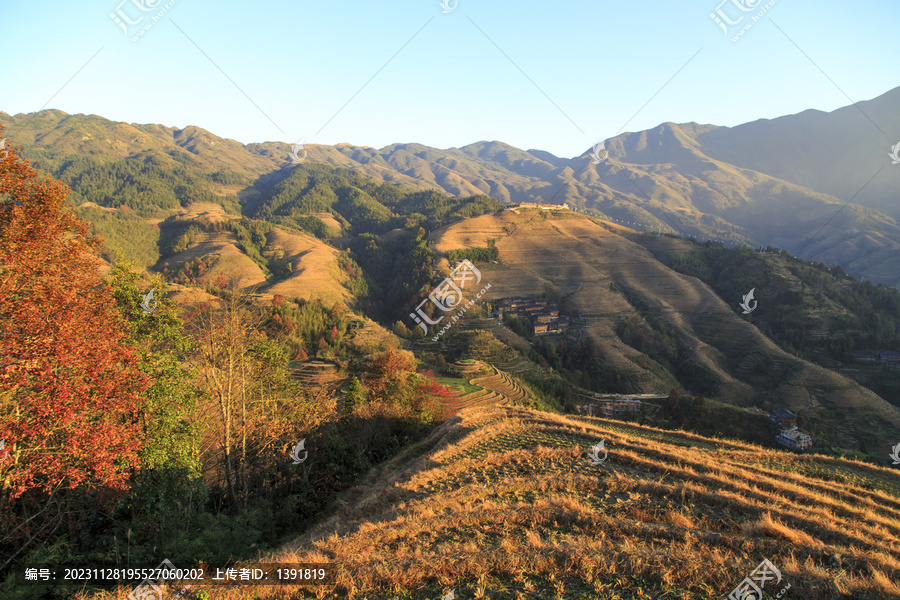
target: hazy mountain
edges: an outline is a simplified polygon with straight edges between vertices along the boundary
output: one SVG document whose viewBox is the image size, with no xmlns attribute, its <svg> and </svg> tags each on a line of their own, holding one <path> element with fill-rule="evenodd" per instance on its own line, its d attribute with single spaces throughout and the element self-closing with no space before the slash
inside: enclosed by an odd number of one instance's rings
<svg viewBox="0 0 900 600">
<path fill-rule="evenodd" d="M 728 128 L 711 125 L 665 123 L 646 131 L 622 134 L 606 141 L 609 157 L 597 165 L 587 153 L 567 160 L 539 150 L 521 150 L 500 142 L 479 142 L 458 148 L 438 149 L 418 144 L 393 144 L 380 149 L 342 144 L 331 146 L 306 144 L 307 162 L 351 169 L 376 182 L 398 183 L 413 189 L 433 189 L 452 196 L 489 195 L 503 202 L 565 202 L 578 209 L 640 227 L 736 244 L 780 246 L 801 257 L 844 267 L 850 274 L 895 286 L 900 279 L 900 225 L 892 218 L 900 213 L 896 202 L 900 168 L 890 164 L 888 132 L 900 130 L 900 87 L 877 98 L 828 113 L 813 111 Z M 116 123 L 96 116 L 72 115 L 48 109 L 35 114 L 0 115 L 6 137 L 51 170 L 61 167 L 67 158 L 88 156 L 102 161 L 119 161 L 144 153 L 213 178 L 209 190 L 218 195 L 254 196 L 259 185 L 291 166 L 291 146 L 277 141 L 244 145 L 199 129 Z"/>
<path fill-rule="evenodd" d="M 852 198 L 854 203 L 879 210 L 895 218 L 900 214 L 900 167 L 892 164 L 888 154 L 892 146 L 900 141 L 900 87 L 871 100 L 844 107 L 829 113 L 813 110 L 769 120 L 763 119 L 731 128 L 720 127 L 699 133 L 695 138 L 706 155 L 731 164 L 761 172 L 821 192 L 830 194 L 846 201 Z"/>
<path fill-rule="evenodd" d="M 687 239 L 683 234 L 781 246 L 879 281 L 897 283 L 900 226 L 873 206 L 887 206 L 883 167 L 866 206 L 848 204 L 841 194 L 872 165 L 858 157 L 821 166 L 819 152 L 797 150 L 820 139 L 816 126 L 833 128 L 829 140 L 871 144 L 874 135 L 853 131 L 853 111 L 793 117 L 735 128 L 670 123 L 607 140 L 608 157 L 602 163 L 485 141 L 446 151 L 412 143 L 375 148 L 307 145 L 302 164 L 294 165 L 286 143 L 241 144 L 199 129 L 115 123 L 99 117 L 44 111 L 29 115 L 0 115 L 1 135 L 73 190 L 68 200 L 104 239 L 103 255 L 110 263 L 129 259 L 156 275 L 121 273 L 116 289 L 147 373 L 157 378 L 145 412 L 158 468 L 133 486 L 132 509 L 94 518 L 94 484 L 66 511 L 83 529 L 55 527 L 70 556 L 119 556 L 124 535 L 132 563 L 165 554 L 180 564 L 254 558 L 315 522 L 279 561 L 338 563 L 335 593 L 393 599 L 403 589 L 437 598 L 455 584 L 463 597 L 488 593 L 526 597 L 669 594 L 709 596 L 737 584 L 765 555 L 781 567 L 801 597 L 895 597 L 898 477 L 885 466 L 900 426 L 900 376 L 876 363 L 856 360 L 855 349 L 900 350 L 900 292 L 776 250 L 762 252 Z M 479 296 L 438 342 L 409 318 L 461 257 L 477 263 Z M 496 320 L 490 303 L 509 296 L 546 297 L 570 318 L 568 329 L 544 336 L 532 334 L 522 319 Z M 628 422 L 580 416 L 597 392 L 654 394 Z M 766 412 L 789 407 L 820 454 L 774 450 L 777 425 Z M 163 311 L 138 309 L 148 280 L 160 277 L 170 285 Z M 504 205 L 499 201 L 568 202 L 580 212 Z M 45 311 L 69 306 L 15 293 L 11 297 Z M 239 434 L 241 493 L 228 469 Z M 22 562 L 53 559 L 56 546 L 22 555 Z M 221 301 L 233 308 L 201 318 L 195 309 Z M 189 355 L 176 309 L 200 350 Z M 892 101 L 883 97 L 866 111 L 880 118 Z M 206 487 L 183 485 L 194 464 Z M 204 399 L 195 412 L 180 412 L 199 391 Z M 304 442 L 310 461 L 298 469 L 296 451 Z M 789 147 L 774 158 L 761 156 L 771 144 Z M 521 548 L 545 558 L 525 565 Z M 739 308 L 755 292 L 752 314 Z M 173 465 L 164 456 L 198 458 Z"/>
</svg>

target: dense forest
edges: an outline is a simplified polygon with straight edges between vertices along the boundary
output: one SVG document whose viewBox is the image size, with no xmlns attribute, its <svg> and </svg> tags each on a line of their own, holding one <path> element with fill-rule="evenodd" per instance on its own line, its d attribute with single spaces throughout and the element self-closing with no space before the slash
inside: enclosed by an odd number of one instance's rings
<svg viewBox="0 0 900 600">
<path fill-rule="evenodd" d="M 654 253 L 660 261 L 679 272 L 699 278 L 723 298 L 737 303 L 752 288 L 761 307 L 747 316 L 761 331 L 787 352 L 830 368 L 839 368 L 855 364 L 856 368 L 841 371 L 895 404 L 900 399 L 900 379 L 878 368 L 860 370 L 854 354 L 856 350 L 900 350 L 900 292 L 894 288 L 852 278 L 840 266 L 830 267 L 822 263 L 802 260 L 778 248 L 765 248 L 755 251 L 748 248 L 725 248 L 714 242 L 699 243 L 694 240 L 692 249 L 685 253 Z M 765 310 L 763 306 L 775 306 L 778 310 Z"/>
<path fill-rule="evenodd" d="M 245 205 L 245 214 L 253 218 L 308 231 L 319 237 L 324 237 L 321 226 L 310 220 L 315 213 L 331 213 L 352 234 L 382 234 L 396 228 L 433 230 L 456 220 L 476 216 L 501 209 L 503 204 L 490 197 L 481 195 L 462 198 L 452 198 L 434 191 L 412 191 L 393 184 L 371 182 L 350 170 L 305 163 L 284 172 L 275 181 L 259 182 L 256 187 L 257 193 Z"/>
<path fill-rule="evenodd" d="M 160 212 L 188 206 L 196 202 L 209 202 L 220 204 L 233 214 L 240 214 L 238 198 L 234 196 L 218 196 L 212 189 L 213 177 L 173 160 L 166 160 L 151 151 L 146 151 L 119 161 L 102 161 L 92 157 L 70 157 L 51 173 L 72 189 L 69 201 L 77 205 L 83 202 L 93 202 L 103 207 L 114 208 L 124 205 L 141 216 L 151 216 Z M 222 180 L 227 178 L 219 174 L 215 179 Z"/>
<path fill-rule="evenodd" d="M 847 275 L 839 265 L 831 269 L 822 263 L 812 263 L 796 258 L 777 248 L 771 248 L 761 252 L 747 248 L 727 249 L 713 242 L 707 242 L 686 253 L 658 253 L 656 257 L 675 270 L 699 278 L 713 288 L 721 298 L 738 300 L 752 288 L 756 288 L 756 298 L 778 306 L 778 310 L 755 310 L 751 318 L 760 330 L 788 351 L 803 358 L 820 361 L 853 361 L 853 350 L 867 348 L 900 350 L 900 294 L 896 289 L 857 280 Z M 827 336 L 811 336 L 812 331 L 825 329 Z M 783 267 L 791 277 L 783 277 L 779 271 Z"/>
</svg>

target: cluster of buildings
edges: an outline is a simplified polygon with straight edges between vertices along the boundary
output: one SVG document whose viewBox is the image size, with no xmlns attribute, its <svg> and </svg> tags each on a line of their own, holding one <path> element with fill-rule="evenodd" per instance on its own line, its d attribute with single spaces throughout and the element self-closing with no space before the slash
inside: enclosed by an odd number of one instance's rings
<svg viewBox="0 0 900 600">
<path fill-rule="evenodd" d="M 896 351 L 857 350 L 853 353 L 857 361 L 866 362 L 879 363 L 892 371 L 900 371 L 900 352 Z"/>
<path fill-rule="evenodd" d="M 663 401 L 668 399 L 667 395 L 640 394 L 628 395 L 603 395 L 599 394 L 589 395 L 580 394 L 581 398 L 585 401 L 580 407 L 582 413 L 586 416 L 615 417 L 625 414 L 638 414 L 645 402 L 654 401 Z"/>
<path fill-rule="evenodd" d="M 550 204 L 532 203 L 522 202 L 517 204 L 509 205 L 506 209 L 521 208 L 537 208 L 543 210 L 550 210 L 569 209 L 569 205 L 566 203 L 558 204 Z"/>
<path fill-rule="evenodd" d="M 502 298 L 494 302 L 495 309 L 494 314 L 500 321 L 506 316 L 511 316 L 527 320 L 531 326 L 533 333 L 537 335 L 566 331 L 571 323 L 566 315 L 560 315 L 558 306 L 554 301 L 534 298 L 512 297 L 509 298 Z"/>
<path fill-rule="evenodd" d="M 776 436 L 776 442 L 789 448 L 799 450 L 804 450 L 812 446 L 812 440 L 809 435 L 800 431 L 797 426 L 795 413 L 786 409 L 776 409 L 771 416 L 773 420 L 781 429 L 780 433 Z"/>
</svg>

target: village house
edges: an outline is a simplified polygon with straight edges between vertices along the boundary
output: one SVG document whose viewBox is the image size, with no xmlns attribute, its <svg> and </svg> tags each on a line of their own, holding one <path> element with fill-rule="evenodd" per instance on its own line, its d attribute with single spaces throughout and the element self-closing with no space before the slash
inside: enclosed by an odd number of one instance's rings
<svg viewBox="0 0 900 600">
<path fill-rule="evenodd" d="M 785 409 L 776 409 L 772 414 L 772 419 L 783 429 L 789 429 L 797 425 L 797 419 L 796 414 L 789 410 Z"/>
<path fill-rule="evenodd" d="M 883 351 L 879 353 L 880 364 L 892 371 L 896 371 L 900 370 L 900 352 L 894 351 Z"/>
<path fill-rule="evenodd" d="M 812 440 L 810 436 L 800 431 L 795 426 L 793 428 L 782 430 L 776 438 L 777 442 L 791 449 L 804 450 L 812 446 Z"/>
<path fill-rule="evenodd" d="M 593 395 L 580 394 L 581 398 L 586 401 L 582 404 L 580 409 L 583 415 L 592 416 L 614 417 L 624 414 L 634 414 L 639 413 L 646 402 L 653 400 L 659 401 L 668 399 L 667 395 L 642 394 L 630 395 Z M 648 406 L 657 406 L 652 404 Z"/>
<path fill-rule="evenodd" d="M 858 350 L 854 351 L 854 356 L 858 362 L 867 362 L 878 363 L 882 366 L 887 368 L 892 371 L 900 371 L 900 352 L 896 351 L 884 350 L 880 351 L 876 350 L 867 350 Z"/>
<path fill-rule="evenodd" d="M 537 208 L 543 210 L 550 210 L 569 209 L 569 205 L 566 203 L 558 204 L 560 205 L 521 202 L 517 204 L 511 205 L 506 208 L 506 210 L 517 208 Z"/>
<path fill-rule="evenodd" d="M 568 330 L 570 322 L 568 317 L 559 313 L 559 309 L 555 302 L 551 300 L 535 298 L 510 297 L 499 299 L 494 302 L 496 316 L 500 321 L 506 316 L 520 318 L 528 321 L 535 335 L 540 335 Z"/>
</svg>

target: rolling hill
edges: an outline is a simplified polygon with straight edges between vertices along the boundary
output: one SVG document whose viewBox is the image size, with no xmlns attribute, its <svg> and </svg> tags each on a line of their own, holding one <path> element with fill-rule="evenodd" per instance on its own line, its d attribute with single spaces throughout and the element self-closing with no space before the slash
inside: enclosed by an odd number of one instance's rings
<svg viewBox="0 0 900 600">
<path fill-rule="evenodd" d="M 399 184 L 413 190 L 435 190 L 455 198 L 484 194 L 506 203 L 533 202 L 565 203 L 592 214 L 637 227 L 726 242 L 730 245 L 777 246 L 803 258 L 842 266 L 849 274 L 894 286 L 900 284 L 900 230 L 896 199 L 900 173 L 887 156 L 893 142 L 887 133 L 899 129 L 900 87 L 873 99 L 827 113 L 811 111 L 729 128 L 712 125 L 664 123 L 650 130 L 620 134 L 606 141 L 609 158 L 596 165 L 587 152 L 567 160 L 539 150 L 521 150 L 499 142 L 477 142 L 460 148 L 438 149 L 418 144 L 393 144 L 380 149 L 341 144 L 330 146 L 306 144 L 306 162 L 350 170 L 375 183 Z M 188 186 L 151 193 L 157 206 L 170 210 L 193 201 L 217 201 L 238 213 L 237 201 L 267 201 L 272 181 L 284 179 L 282 171 L 296 168 L 289 162 L 290 145 L 278 142 L 239 144 L 192 126 L 183 128 L 117 123 L 98 117 L 47 110 L 38 113 L 0 116 L 10 143 L 22 145 L 27 155 L 74 186 L 79 204 L 85 201 L 116 208 L 123 200 L 111 201 L 110 192 L 84 186 L 69 163 L 90 162 L 91 173 L 148 162 L 190 181 Z"/>
<path fill-rule="evenodd" d="M 501 264 L 481 266 L 483 280 L 492 284 L 485 297 L 488 301 L 511 296 L 537 296 L 547 291 L 562 299 L 561 311 L 586 316 L 584 335 L 595 342 L 598 364 L 591 377 L 613 372 L 624 380 L 627 392 L 665 393 L 679 384 L 696 393 L 740 407 L 790 408 L 804 417 L 808 426 L 841 447 L 856 447 L 863 441 L 878 454 L 887 455 L 900 427 L 900 409 L 849 378 L 785 351 L 738 311 L 739 293 L 726 303 L 707 283 L 664 266 L 666 256 L 679 256 L 692 250 L 691 242 L 666 236 L 639 235 L 569 211 L 511 209 L 455 223 L 433 233 L 428 243 L 440 254 L 460 247 L 487 246 L 487 239 L 495 239 Z M 783 259 L 773 255 L 758 259 L 780 265 L 781 271 L 771 276 L 751 252 L 745 261 L 746 289 L 760 285 L 760 313 L 781 311 L 773 291 L 771 302 L 763 278 L 789 278 Z M 677 351 L 674 357 L 652 351 L 650 342 L 642 351 L 623 342 L 621 325 L 633 321 L 646 328 L 648 341 L 655 335 Z M 844 310 L 837 304 L 830 310 L 839 315 Z M 841 333 L 835 322 L 833 334 Z"/>
<path fill-rule="evenodd" d="M 619 205 L 629 219 L 649 218 L 732 233 L 764 227 L 773 244 L 829 220 L 819 247 L 833 233 L 847 241 L 828 250 L 852 255 L 855 267 L 865 264 L 895 278 L 892 243 L 896 222 L 869 209 L 849 205 L 842 212 L 836 198 L 708 157 L 701 142 L 717 129 L 711 126 L 665 124 L 651 131 L 619 136 L 607 142 L 611 158 L 595 166 L 586 155 L 569 161 L 488 142 L 444 151 L 413 144 L 391 146 L 378 152 L 346 146 L 310 146 L 307 163 L 286 167 L 277 145 L 242 146 L 199 130 L 113 124 L 98 118 L 48 111 L 9 118 L 8 135 L 28 137 L 38 158 L 48 155 L 75 191 L 75 199 L 108 240 L 122 240 L 122 255 L 146 253 L 145 263 L 182 284 L 201 287 L 224 277 L 255 288 L 257 293 L 369 307 L 371 317 L 392 321 L 403 318 L 435 277 L 427 252 L 442 256 L 455 249 L 484 247 L 493 239 L 502 258 L 499 265 L 485 265 L 485 275 L 493 286 L 488 298 L 542 294 L 548 288 L 565 298 L 567 310 L 588 317 L 582 334 L 596 347 L 595 362 L 586 372 L 594 388 L 663 393 L 674 387 L 740 407 L 789 408 L 801 414 L 805 426 L 830 445 L 885 454 L 900 423 L 896 396 L 889 402 L 845 375 L 823 367 L 820 356 L 801 357 L 774 333 L 786 325 L 766 321 L 765 313 L 787 303 L 785 294 L 804 295 L 804 279 L 779 267 L 774 256 L 732 265 L 746 277 L 724 288 L 677 267 L 672 258 L 696 252 L 695 244 L 672 235 L 637 236 L 633 230 L 566 211 L 515 210 L 490 213 L 502 205 L 482 194 L 461 198 L 439 194 L 434 188 L 456 194 L 489 192 L 504 200 L 551 199 L 553 182 L 569 181 L 567 200 L 611 213 Z M 843 335 L 858 308 L 829 299 L 828 317 L 818 321 L 806 317 L 818 311 L 811 299 L 796 316 L 821 336 Z M 756 287 L 763 307 L 754 316 L 769 334 L 734 312 L 740 295 Z M 629 326 L 645 332 L 647 347 L 625 342 L 621 331 Z M 479 186 L 442 188 L 452 177 L 448 169 Z M 844 339 L 844 354 L 869 342 L 864 335 Z M 352 249 L 346 259 L 327 241 Z M 141 234 L 122 235 L 115 225 L 137 229 Z M 648 196 L 631 198 L 636 183 Z M 773 292 L 777 282 L 790 282 L 779 294 Z M 385 180 L 416 184 L 413 188 L 399 187 Z M 429 248 L 415 241 L 428 232 Z M 87 152 L 91 158 L 75 157 L 68 152 Z M 873 244 L 864 251 L 860 235 Z M 390 169 L 404 177 L 386 177 Z M 879 340 L 890 347 L 898 340 Z"/>
<path fill-rule="evenodd" d="M 763 586 L 770 596 L 789 585 L 787 597 L 828 599 L 847 598 L 889 599 L 900 596 L 897 548 L 900 543 L 900 478 L 888 469 L 815 455 L 800 456 L 736 442 L 594 418 L 553 415 L 496 403 L 466 408 L 425 440 L 370 473 L 366 481 L 345 493 L 327 518 L 279 551 L 259 558 L 262 563 L 333 563 L 337 572 L 335 586 L 194 588 L 220 600 L 304 598 L 436 599 L 452 591 L 455 599 L 486 598 L 718 599 L 726 596 L 767 559 L 780 575 Z M 603 439 L 605 447 L 592 461 L 587 452 Z M 91 596 L 97 600 L 125 597 L 125 591 Z"/>
<path fill-rule="evenodd" d="M 726 150 L 751 135 L 741 128 L 732 139 L 715 126 L 664 124 L 652 130 L 608 139 L 609 159 L 595 165 L 587 155 L 568 160 L 485 141 L 458 149 L 439 150 L 416 144 L 396 144 L 378 151 L 345 145 L 310 146 L 306 163 L 290 166 L 284 144 L 240 144 L 197 129 L 114 123 L 98 117 L 44 111 L 31 115 L 0 115 L 9 139 L 73 186 L 73 202 L 108 241 L 107 260 L 139 257 L 138 265 L 161 271 L 173 281 L 198 288 L 230 278 L 262 295 L 341 302 L 388 321 L 403 318 L 435 277 L 431 253 L 438 259 L 453 250 L 496 244 L 502 260 L 483 269 L 493 287 L 487 299 L 518 295 L 559 294 L 570 312 L 586 315 L 587 324 L 580 333 L 597 349 L 593 367 L 581 370 L 596 390 L 614 384 L 624 391 L 665 392 L 674 386 L 740 407 L 788 407 L 802 414 L 806 426 L 836 447 L 856 449 L 864 444 L 882 456 L 900 422 L 896 405 L 823 364 L 866 344 L 896 345 L 892 337 L 867 338 L 854 313 L 868 309 L 829 297 L 805 300 L 793 315 L 818 337 L 843 336 L 842 348 L 807 354 L 775 333 L 790 327 L 765 315 L 810 293 L 805 280 L 772 255 L 730 264 L 729 271 L 746 275 L 723 286 L 678 264 L 697 250 L 696 244 L 670 234 L 673 230 L 758 241 L 764 233 L 771 246 L 797 247 L 810 231 L 803 252 L 846 264 L 846 270 L 894 284 L 900 255 L 900 229 L 890 217 L 774 176 L 810 179 L 758 162 L 759 171 L 720 160 L 748 161 Z M 518 210 L 491 212 L 502 206 L 485 193 L 505 201 L 536 200 L 567 201 L 588 211 L 656 225 L 659 235 L 637 235 L 633 229 L 566 211 Z M 739 295 L 758 288 L 758 326 L 734 312 Z M 879 117 L 898 97 L 889 93 L 864 108 Z M 852 119 L 846 111 L 812 119 L 819 125 Z M 641 330 L 647 344 L 626 343 L 622 329 Z M 789 131 L 812 117 L 783 117 L 782 130 Z M 846 281 L 841 284 L 850 295 L 865 292 Z M 819 162 L 812 158 L 796 171 L 807 173 Z M 774 136 L 774 125 L 758 123 L 753 126 Z M 878 327 L 890 327 L 889 318 L 881 313 Z M 344 258 L 334 245 L 349 249 Z"/>
<path fill-rule="evenodd" d="M 740 153 L 726 157 L 728 145 L 713 126 L 670 124 L 609 140 L 610 158 L 599 164 L 485 142 L 447 151 L 409 144 L 373 149 L 311 146 L 305 164 L 289 165 L 279 144 L 242 145 L 199 130 L 117 124 L 96 117 L 46 112 L 8 118 L 8 135 L 74 189 L 69 201 L 105 237 L 108 262 L 129 258 L 168 279 L 179 305 L 228 296 L 226 280 L 250 291 L 261 319 L 253 355 L 261 377 L 244 381 L 279 386 L 277 399 L 251 387 L 255 410 L 309 409 L 280 424 L 284 440 L 309 420 L 330 419 L 329 428 L 310 429 L 308 453 L 323 452 L 300 470 L 286 463 L 278 440 L 260 427 L 253 482 L 260 495 L 235 510 L 175 517 L 176 537 L 140 532 L 143 558 L 165 545 L 189 561 L 212 555 L 247 558 L 292 534 L 301 536 L 267 560 L 336 563 L 337 585 L 293 597 L 437 598 L 454 589 L 461 598 L 721 598 L 767 559 L 795 598 L 894 598 L 900 596 L 900 477 L 881 464 L 900 435 L 900 378 L 880 366 L 855 363 L 856 348 L 900 348 L 900 292 L 785 253 L 697 242 L 674 232 L 792 245 L 807 256 L 854 258 L 846 267 L 895 284 L 897 224 L 890 217 L 788 179 L 815 178 L 812 159 L 789 173 Z M 490 290 L 479 306 L 435 342 L 406 317 L 462 256 L 472 256 Z M 546 297 L 575 319 L 566 333 L 535 337 L 519 322 L 491 319 L 490 303 L 509 296 Z M 653 393 L 669 399 L 626 422 L 577 416 L 580 396 L 594 392 Z M 767 410 L 790 407 L 823 454 L 776 451 Z M 454 416 L 433 428 L 442 406 L 406 429 L 401 409 L 416 407 L 443 380 L 457 389 L 458 397 L 436 396 Z M 119 560 L 122 534 L 131 553 L 132 534 L 124 502 L 115 516 L 119 529 L 102 532 L 107 555 Z M 195 599 L 285 598 L 291 588 L 196 591 Z M 503 205 L 496 199 L 568 201 L 580 211 Z M 751 289 L 758 292 L 753 314 L 739 314 L 740 299 Z M 679 394 L 690 417 L 675 423 Z M 648 232 L 603 218 L 654 225 Z M 431 379 L 430 369 L 467 376 Z M 129 297 L 143 296 L 134 274 Z M 126 597 L 128 589 L 91 598 Z M 759 139 L 777 139 L 760 124 Z M 847 452 L 868 462 L 836 458 Z M 374 464 L 364 484 L 351 487 Z"/>
</svg>

